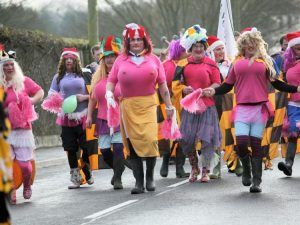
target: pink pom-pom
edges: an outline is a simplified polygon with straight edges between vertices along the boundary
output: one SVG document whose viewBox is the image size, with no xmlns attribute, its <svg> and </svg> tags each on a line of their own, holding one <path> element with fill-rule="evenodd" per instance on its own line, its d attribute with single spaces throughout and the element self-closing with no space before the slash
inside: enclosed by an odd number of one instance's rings
<svg viewBox="0 0 300 225">
<path fill-rule="evenodd" d="M 42 105 L 41 105 L 43 109 L 52 113 L 57 113 L 61 112 L 61 108 L 63 101 L 63 97 L 57 92 L 51 95 L 43 101 Z"/>
<path fill-rule="evenodd" d="M 116 107 L 114 108 L 110 106 L 108 106 L 107 117 L 108 126 L 111 128 L 114 128 L 119 126 L 120 124 L 120 116 L 119 107 L 117 103 L 116 102 Z"/>
<path fill-rule="evenodd" d="M 206 109 L 207 108 L 201 97 L 202 91 L 201 87 L 190 94 L 183 98 L 180 102 L 181 106 L 187 111 L 191 113 L 203 113 Z"/>
<path fill-rule="evenodd" d="M 164 120 L 162 124 L 161 125 L 161 133 L 163 138 L 165 139 L 169 139 L 173 140 L 180 139 L 182 136 L 178 127 L 177 124 L 174 124 L 175 128 L 173 134 L 171 131 L 172 124 L 172 120 Z"/>
<path fill-rule="evenodd" d="M 22 106 L 22 115 L 24 120 L 30 122 L 34 121 L 38 119 L 38 116 L 34 109 L 34 108 L 29 97 L 27 96 L 19 96 L 20 102 L 20 103 Z"/>
</svg>

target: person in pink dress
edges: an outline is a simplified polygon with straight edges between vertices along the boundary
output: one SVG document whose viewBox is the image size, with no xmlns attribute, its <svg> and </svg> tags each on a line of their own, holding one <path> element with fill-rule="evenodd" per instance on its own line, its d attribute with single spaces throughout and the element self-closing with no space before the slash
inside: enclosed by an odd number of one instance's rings
<svg viewBox="0 0 300 225">
<path fill-rule="evenodd" d="M 24 75 L 22 70 L 17 62 L 13 58 L 1 57 L 0 66 L 0 84 L 6 91 L 6 98 L 4 102 L 4 106 L 8 111 L 8 116 L 12 129 L 7 141 L 10 145 L 12 159 L 17 161 L 21 169 L 23 181 L 23 197 L 26 199 L 30 199 L 32 194 L 31 182 L 33 170 L 31 161 L 34 159 L 35 142 L 32 130 L 32 122 L 37 119 L 37 115 L 34 109 L 34 105 L 41 101 L 44 95 L 44 92 L 41 87 L 30 78 Z M 11 197 L 11 203 L 16 204 L 16 190 L 13 189 Z"/>
<path fill-rule="evenodd" d="M 152 45 L 149 36 L 143 27 L 135 23 L 127 24 L 123 33 L 124 41 L 124 52 L 117 58 L 109 75 L 107 84 L 106 97 L 108 103 L 108 107 L 114 107 L 115 102 L 113 93 L 117 83 L 119 83 L 122 97 L 120 101 L 121 125 L 121 132 L 124 144 L 129 151 L 133 172 L 136 182 L 135 187 L 131 191 L 132 194 L 139 194 L 144 192 L 144 174 L 142 157 L 146 159 L 146 187 L 147 191 L 155 191 L 154 174 L 154 169 L 156 162 L 156 158 L 159 154 L 157 136 L 158 138 L 157 107 L 156 86 L 158 86 L 161 95 L 166 105 L 167 115 L 168 119 L 171 119 L 174 112 L 174 108 L 171 103 L 170 96 L 166 82 L 165 72 L 161 62 L 152 52 Z"/>
<path fill-rule="evenodd" d="M 293 93 L 290 97 L 287 108 L 287 114 L 289 123 L 288 134 L 288 143 L 286 155 L 285 162 L 278 162 L 278 169 L 282 171 L 285 175 L 290 176 L 292 175 L 292 168 L 294 161 L 295 156 L 297 147 L 297 140 L 299 136 L 300 130 L 299 122 L 300 120 L 300 93 Z M 300 85 L 300 31 L 288 33 L 286 37 L 288 41 L 288 47 L 284 55 L 284 61 L 283 68 L 287 82 L 292 85 Z"/>
<path fill-rule="evenodd" d="M 250 192 L 257 193 L 262 191 L 260 186 L 262 179 L 262 164 L 263 152 L 261 146 L 262 138 L 266 123 L 268 119 L 274 112 L 268 100 L 268 82 L 271 82 L 272 86 L 279 90 L 292 93 L 299 92 L 300 88 L 295 86 L 291 86 L 277 79 L 276 65 L 267 53 L 266 44 L 262 37 L 260 32 L 255 28 L 246 28 L 237 41 L 238 49 L 238 56 L 232 66 L 226 79 L 219 88 L 208 88 L 204 90 L 204 95 L 211 96 L 215 94 L 219 95 L 229 92 L 234 86 L 236 97 L 236 104 L 234 120 L 235 133 L 238 150 L 238 154 L 242 162 L 243 169 L 242 182 L 243 186 L 250 186 Z M 249 142 L 252 152 L 251 157 L 248 148 Z"/>
<path fill-rule="evenodd" d="M 122 43 L 121 39 L 112 35 L 102 40 L 101 46 L 101 50 L 99 66 L 94 74 L 92 79 L 91 96 L 88 107 L 88 114 L 86 124 L 87 127 L 91 127 L 93 118 L 93 110 L 98 103 L 98 112 L 96 122 L 95 136 L 98 137 L 98 141 L 100 150 L 104 160 L 112 169 L 113 167 L 114 174 L 112 178 L 111 182 L 115 189 L 123 189 L 122 181 L 121 178 L 122 174 L 125 169 L 124 164 L 125 160 L 124 158 L 122 138 L 120 132 L 120 126 L 109 129 L 108 125 L 107 116 L 107 102 L 105 98 L 106 88 L 107 83 L 108 75 L 116 59 L 119 54 L 121 49 Z M 114 92 L 114 98 L 117 100 L 120 96 L 120 90 L 119 85 L 117 85 Z"/>
</svg>

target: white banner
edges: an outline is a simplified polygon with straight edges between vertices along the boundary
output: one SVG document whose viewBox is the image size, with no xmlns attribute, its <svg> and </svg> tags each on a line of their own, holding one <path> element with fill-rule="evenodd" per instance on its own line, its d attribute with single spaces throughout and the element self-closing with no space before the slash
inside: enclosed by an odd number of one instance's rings
<svg viewBox="0 0 300 225">
<path fill-rule="evenodd" d="M 217 37 L 221 39 L 225 44 L 225 49 L 228 56 L 231 60 L 235 57 L 237 52 L 235 39 L 234 36 L 234 29 L 232 17 L 231 2 L 230 0 L 221 0 L 218 29 L 217 36 Z"/>
</svg>

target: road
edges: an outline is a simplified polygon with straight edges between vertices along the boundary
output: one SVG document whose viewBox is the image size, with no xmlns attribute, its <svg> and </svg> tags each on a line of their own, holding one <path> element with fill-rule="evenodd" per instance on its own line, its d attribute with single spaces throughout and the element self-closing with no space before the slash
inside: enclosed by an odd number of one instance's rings
<svg viewBox="0 0 300 225">
<path fill-rule="evenodd" d="M 257 194 L 249 193 L 249 188 L 242 186 L 240 178 L 228 173 L 225 167 L 222 168 L 222 179 L 214 180 L 209 183 L 202 183 L 198 182 L 191 184 L 185 179 L 175 179 L 175 167 L 171 164 L 168 178 L 160 178 L 159 173 L 159 167 L 162 160 L 158 160 L 155 173 L 157 191 L 140 195 L 131 195 L 130 191 L 134 184 L 134 180 L 130 170 L 126 169 L 123 175 L 123 190 L 114 191 L 110 183 L 112 171 L 107 169 L 94 172 L 95 182 L 92 186 L 84 185 L 80 189 L 72 190 L 67 189 L 69 182 L 68 165 L 63 165 L 38 168 L 36 180 L 33 187 L 33 197 L 29 200 L 23 200 L 22 195 L 22 188 L 17 191 L 17 205 L 10 207 L 13 225 L 55 225 L 66 224 L 73 225 L 96 224 L 119 225 L 172 225 L 176 224 L 201 225 L 217 225 L 221 224 L 240 225 L 257 225 L 261 224 L 268 225 L 287 225 L 300 224 L 300 214 L 297 210 L 300 202 L 299 192 L 300 188 L 300 158 L 296 156 L 293 177 L 289 178 L 285 177 L 276 167 L 278 160 L 274 161 L 274 170 L 263 171 L 262 193 Z M 186 170 L 191 169 L 186 161 Z"/>
</svg>

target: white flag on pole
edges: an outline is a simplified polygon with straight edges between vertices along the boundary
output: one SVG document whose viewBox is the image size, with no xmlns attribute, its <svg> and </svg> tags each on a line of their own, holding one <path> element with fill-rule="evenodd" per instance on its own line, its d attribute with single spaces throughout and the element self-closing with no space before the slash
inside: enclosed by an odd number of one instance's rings
<svg viewBox="0 0 300 225">
<path fill-rule="evenodd" d="M 236 48 L 236 44 L 233 32 L 234 32 L 233 22 L 232 18 L 231 1 L 229 0 L 221 0 L 218 29 L 217 36 L 217 37 L 221 39 L 225 44 L 225 49 L 227 54 L 230 59 L 233 59 L 236 55 L 237 50 Z"/>
</svg>

